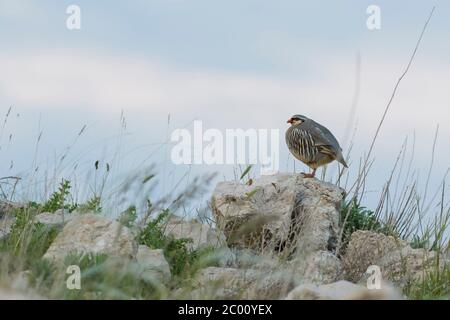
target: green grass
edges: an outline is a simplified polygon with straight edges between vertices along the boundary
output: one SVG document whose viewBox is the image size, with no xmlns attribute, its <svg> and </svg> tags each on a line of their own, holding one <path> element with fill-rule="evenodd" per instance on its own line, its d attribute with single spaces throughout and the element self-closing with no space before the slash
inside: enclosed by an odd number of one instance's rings
<svg viewBox="0 0 450 320">
<path fill-rule="evenodd" d="M 143 223 L 137 222 L 139 215 L 136 206 L 131 206 L 119 216 L 118 221 L 135 231 L 137 243 L 155 249 L 162 249 L 171 270 L 172 278 L 168 283 L 164 284 L 140 278 L 135 262 L 114 259 L 105 255 L 83 254 L 75 252 L 68 253 L 63 265 L 57 265 L 41 258 L 61 229 L 57 227 L 50 227 L 34 221 L 35 216 L 42 212 L 54 212 L 62 207 L 70 212 L 95 212 L 101 215 L 101 198 L 94 195 L 86 203 L 78 204 L 72 200 L 71 185 L 68 180 L 63 180 L 56 191 L 43 203 L 29 203 L 24 208 L 16 209 L 12 214 L 17 218 L 9 236 L 0 241 L 0 254 L 2 258 L 0 265 L 0 281 L 10 280 L 25 270 L 26 277 L 34 290 L 42 296 L 57 299 L 151 299 L 176 298 L 176 290 L 183 288 L 189 291 L 192 285 L 191 281 L 198 270 L 210 266 L 220 266 L 220 257 L 212 246 L 196 249 L 192 248 L 192 239 L 186 238 L 176 239 L 164 230 L 172 213 L 169 209 L 161 210 L 156 216 Z M 352 233 L 358 230 L 370 230 L 392 236 L 399 237 L 400 232 L 386 224 L 377 214 L 361 205 L 354 200 L 343 202 L 340 213 L 343 253 Z M 437 268 L 431 271 L 419 282 L 409 285 L 404 292 L 410 299 L 449 299 L 450 272 L 447 265 L 443 271 Z M 441 248 L 441 241 L 431 241 L 433 228 L 427 228 L 425 233 L 414 235 L 409 241 L 414 248 Z M 68 290 L 66 286 L 66 270 L 68 265 L 77 265 L 81 268 L 82 280 L 82 290 Z M 155 210 L 148 199 L 148 216 Z"/>
<path fill-rule="evenodd" d="M 29 284 L 42 296 L 57 299 L 158 299 L 167 297 L 169 291 L 189 284 L 191 279 L 200 268 L 218 265 L 219 258 L 214 255 L 214 249 L 210 247 L 195 249 L 191 248 L 192 240 L 188 238 L 178 239 L 165 233 L 165 225 L 171 213 L 168 209 L 161 211 L 154 219 L 150 219 L 142 228 L 138 227 L 137 222 L 138 214 L 135 206 L 131 206 L 120 215 L 117 221 L 134 230 L 139 230 L 136 234 L 136 241 L 153 249 L 162 249 L 171 269 L 172 280 L 165 285 L 148 279 L 143 279 L 139 276 L 140 272 L 136 262 L 110 258 L 105 255 L 83 254 L 75 252 L 68 253 L 63 265 L 53 263 L 42 258 L 45 253 L 61 229 L 61 227 L 51 227 L 35 221 L 35 217 L 42 212 L 54 212 L 59 209 L 63 208 L 72 212 L 95 212 L 101 214 L 100 198 L 95 196 L 82 205 L 71 202 L 71 183 L 67 180 L 63 180 L 56 191 L 43 203 L 30 202 L 25 208 L 16 209 L 12 214 L 16 220 L 9 235 L 0 241 L 0 254 L 2 258 L 0 262 L 0 281 L 4 279 L 13 278 L 24 271 Z M 83 278 L 81 290 L 68 290 L 66 286 L 67 275 L 66 270 L 69 265 L 79 265 Z"/>
<path fill-rule="evenodd" d="M 121 260 L 111 258 L 104 254 L 84 254 L 73 252 L 67 255 L 62 265 L 53 264 L 45 260 L 40 260 L 32 267 L 28 276 L 30 283 L 39 289 L 39 292 L 50 298 L 61 299 L 158 299 L 166 296 L 166 288 L 159 283 L 147 281 L 139 276 L 138 267 L 134 264 L 129 264 Z M 68 276 L 66 273 L 67 268 L 74 265 L 80 267 L 82 283 L 80 289 L 68 289 L 66 283 Z"/>
<path fill-rule="evenodd" d="M 43 256 L 46 251 L 60 230 L 56 227 L 47 226 L 43 224 L 32 221 L 37 214 L 36 208 L 23 208 L 25 209 L 16 210 L 15 214 L 16 220 L 12 227 L 10 235 L 6 238 L 0 241 L 0 250 L 3 252 L 7 252 L 16 257 L 23 257 L 24 266 L 28 267 Z"/>
<path fill-rule="evenodd" d="M 342 235 L 341 254 L 345 253 L 345 249 L 350 239 L 352 233 L 358 230 L 368 230 L 394 237 L 401 238 L 398 231 L 384 222 L 372 211 L 360 205 L 355 200 L 347 202 L 343 202 L 340 212 L 341 226 L 343 229 Z M 425 273 L 421 280 L 407 285 L 403 290 L 406 297 L 416 300 L 427 299 L 450 299 L 450 266 L 437 258 L 433 267 Z M 409 242 L 410 246 L 414 249 L 419 248 L 429 250 L 433 250 L 446 253 L 446 250 L 442 250 L 441 237 L 441 233 L 435 236 L 432 242 L 432 228 L 428 227 L 422 234 L 414 234 Z M 442 223 L 434 229 L 442 230 Z M 447 252 L 450 247 L 450 241 L 447 246 Z"/>
<path fill-rule="evenodd" d="M 218 264 L 217 260 L 213 259 L 205 259 L 215 249 L 208 247 L 200 249 L 191 249 L 192 239 L 186 238 L 177 239 L 172 236 L 165 233 L 164 230 L 167 220 L 170 216 L 170 210 L 164 210 L 153 220 L 151 221 L 142 229 L 137 238 L 139 244 L 147 245 L 149 247 L 153 249 L 162 249 L 167 260 L 170 266 L 172 275 L 176 277 L 190 277 L 199 267 L 214 266 Z"/>
<path fill-rule="evenodd" d="M 447 263 L 442 270 L 436 266 L 434 269 L 427 273 L 425 275 L 421 281 L 414 283 L 405 289 L 405 294 L 411 299 L 439 299 L 450 300 L 450 267 Z"/>
</svg>

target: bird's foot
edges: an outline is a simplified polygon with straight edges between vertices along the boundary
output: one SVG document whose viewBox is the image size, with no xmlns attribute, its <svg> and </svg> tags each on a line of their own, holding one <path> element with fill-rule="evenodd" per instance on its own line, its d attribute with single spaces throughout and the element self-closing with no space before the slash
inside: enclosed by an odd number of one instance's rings
<svg viewBox="0 0 450 320">
<path fill-rule="evenodd" d="M 306 178 L 313 178 L 315 177 L 315 173 L 304 173 L 302 172 L 303 177 Z"/>
</svg>

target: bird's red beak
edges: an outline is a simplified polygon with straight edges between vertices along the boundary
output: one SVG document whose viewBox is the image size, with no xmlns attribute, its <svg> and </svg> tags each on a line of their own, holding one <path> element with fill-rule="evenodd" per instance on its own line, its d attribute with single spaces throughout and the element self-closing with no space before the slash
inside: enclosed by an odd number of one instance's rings
<svg viewBox="0 0 450 320">
<path fill-rule="evenodd" d="M 291 117 L 288 121 L 287 119 L 287 123 L 292 124 L 293 123 L 293 119 Z"/>
</svg>

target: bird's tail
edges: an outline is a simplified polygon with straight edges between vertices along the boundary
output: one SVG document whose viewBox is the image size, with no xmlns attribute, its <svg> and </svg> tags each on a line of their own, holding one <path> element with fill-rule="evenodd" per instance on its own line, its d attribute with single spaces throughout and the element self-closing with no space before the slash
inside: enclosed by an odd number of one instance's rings
<svg viewBox="0 0 450 320">
<path fill-rule="evenodd" d="M 346 168 L 348 168 L 348 166 L 341 153 L 340 152 L 336 160 L 340 163 Z"/>
</svg>

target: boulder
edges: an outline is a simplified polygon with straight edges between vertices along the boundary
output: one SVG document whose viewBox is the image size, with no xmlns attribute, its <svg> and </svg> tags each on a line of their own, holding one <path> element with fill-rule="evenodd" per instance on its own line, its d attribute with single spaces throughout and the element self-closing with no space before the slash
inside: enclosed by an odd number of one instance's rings
<svg viewBox="0 0 450 320">
<path fill-rule="evenodd" d="M 341 262 L 333 253 L 326 251 L 318 251 L 312 254 L 311 254 L 305 259 L 296 258 L 289 263 L 293 265 L 297 278 L 300 278 L 302 283 L 323 284 L 331 283 L 343 279 Z"/>
<path fill-rule="evenodd" d="M 286 295 L 295 285 L 292 275 L 284 270 L 272 271 L 265 270 L 247 269 L 209 267 L 199 271 L 193 281 L 193 287 L 198 289 L 191 291 L 188 297 L 194 299 L 279 299 Z"/>
<path fill-rule="evenodd" d="M 49 226 L 62 226 L 78 215 L 74 213 L 69 213 L 67 209 L 59 209 L 54 212 L 44 212 L 39 214 L 35 217 L 35 221 L 43 224 Z"/>
<path fill-rule="evenodd" d="M 382 283 L 380 289 L 368 289 L 360 285 L 357 285 L 347 281 L 343 280 L 337 282 L 319 286 L 312 284 L 303 284 L 295 288 L 287 295 L 286 300 L 398 300 L 403 299 L 402 295 L 392 286 L 387 283 Z"/>
<path fill-rule="evenodd" d="M 244 268 L 267 269 L 274 269 L 280 267 L 281 262 L 278 256 L 274 254 L 259 254 L 253 250 L 247 249 L 233 249 L 233 253 L 235 254 L 234 267 L 240 268 Z"/>
<path fill-rule="evenodd" d="M 437 253 L 433 251 L 428 251 L 424 249 L 413 249 L 409 245 L 399 249 L 389 252 L 378 261 L 378 265 L 380 266 L 382 272 L 383 278 L 393 282 L 402 287 L 406 286 L 412 283 L 421 281 L 425 275 L 434 270 L 435 270 L 438 262 L 437 257 Z M 444 261 L 441 257 L 439 267 L 441 271 L 444 266 Z"/>
<path fill-rule="evenodd" d="M 391 236 L 388 236 L 371 231 L 364 231 L 358 230 L 351 235 L 350 241 L 345 251 L 342 261 L 345 279 L 354 282 L 358 282 L 365 273 L 370 265 L 379 265 L 381 259 L 387 254 L 408 245 L 405 241 L 399 240 Z"/>
<path fill-rule="evenodd" d="M 56 261 L 62 261 L 69 252 L 87 253 L 102 253 L 107 254 L 112 257 L 131 258 L 135 258 L 137 251 L 137 245 L 130 230 L 122 225 L 118 222 L 96 214 L 85 214 L 76 217 L 66 224 L 62 230 L 57 236 L 45 254 L 44 258 Z"/>
<path fill-rule="evenodd" d="M 356 231 L 352 235 L 344 256 L 342 260 L 343 264 L 345 279 L 354 282 L 363 282 L 367 276 L 366 272 L 369 265 L 374 265 L 379 266 L 383 279 L 390 281 L 401 287 L 403 287 L 413 282 L 420 281 L 427 272 L 435 269 L 437 265 L 437 252 L 420 249 L 414 249 L 409 246 L 406 241 L 395 239 L 394 237 L 376 233 L 371 231 Z M 443 268 L 444 262 L 443 256 L 440 260 L 439 268 Z"/>
<path fill-rule="evenodd" d="M 184 219 L 175 215 L 171 215 L 167 221 L 165 226 L 164 231 L 166 235 L 170 235 L 177 239 L 184 238 L 188 238 L 192 239 L 191 249 L 197 249 L 210 246 L 215 247 L 220 247 L 225 244 L 225 240 L 223 236 L 219 231 L 215 230 L 209 226 L 200 222 L 196 219 Z"/>
<path fill-rule="evenodd" d="M 159 249 L 152 250 L 148 247 L 144 245 L 139 245 L 138 250 L 136 257 L 137 263 L 141 269 L 140 272 L 142 279 L 154 280 L 165 283 L 169 281 L 171 277 L 170 267 L 163 254 L 163 250 Z"/>
<path fill-rule="evenodd" d="M 224 232 L 229 244 L 237 247 L 254 249 L 258 251 L 264 250 L 282 252 L 289 256 L 294 252 L 302 256 L 306 256 L 317 251 L 333 251 L 336 247 L 339 230 L 339 209 L 344 194 L 344 190 L 334 185 L 314 179 L 305 178 L 300 174 L 277 174 L 254 179 L 251 185 L 241 183 L 236 181 L 222 182 L 217 185 L 212 196 L 212 210 L 219 229 Z"/>
</svg>

